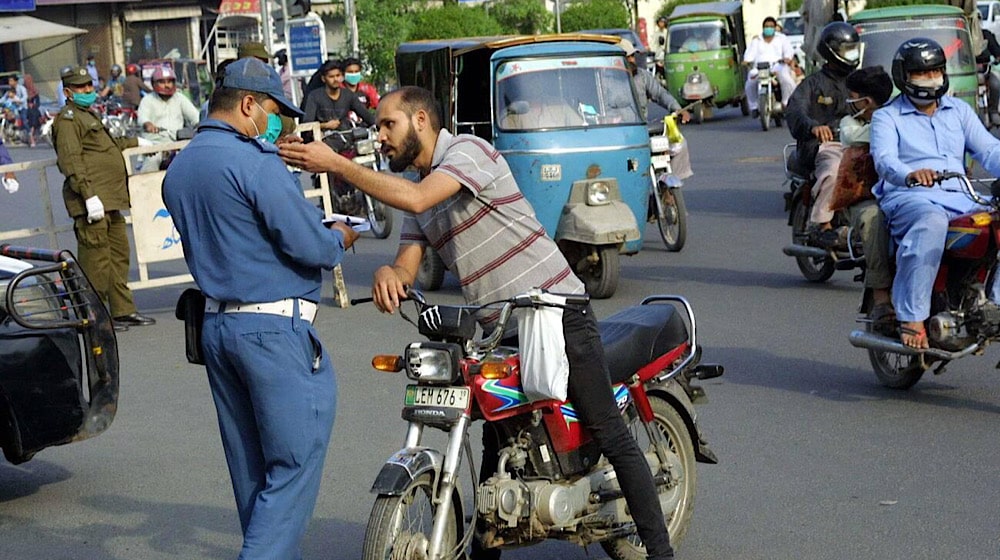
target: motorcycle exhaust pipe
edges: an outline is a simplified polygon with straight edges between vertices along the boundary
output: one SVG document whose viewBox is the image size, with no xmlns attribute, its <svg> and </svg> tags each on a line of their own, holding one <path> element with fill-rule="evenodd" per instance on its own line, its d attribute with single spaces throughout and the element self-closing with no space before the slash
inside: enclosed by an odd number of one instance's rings
<svg viewBox="0 0 1000 560">
<path fill-rule="evenodd" d="M 944 360 L 954 360 L 973 353 L 980 348 L 980 343 L 974 343 L 964 349 L 954 352 L 935 348 L 917 349 L 904 345 L 901 341 L 866 331 L 856 330 L 851 332 L 849 339 L 851 345 L 857 347 L 882 352 L 889 352 L 904 355 L 919 355 L 932 356 Z"/>
<path fill-rule="evenodd" d="M 783 253 L 789 256 L 797 257 L 816 258 L 824 258 L 829 256 L 829 252 L 825 249 L 802 245 L 795 244 L 783 247 Z"/>
</svg>

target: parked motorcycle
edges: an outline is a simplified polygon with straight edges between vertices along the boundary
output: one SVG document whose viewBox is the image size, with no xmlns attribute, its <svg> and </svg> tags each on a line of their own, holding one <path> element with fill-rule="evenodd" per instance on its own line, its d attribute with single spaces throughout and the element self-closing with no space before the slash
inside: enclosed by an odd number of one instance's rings
<svg viewBox="0 0 1000 560">
<path fill-rule="evenodd" d="M 980 354 L 987 345 L 1000 339 L 1000 306 L 987 298 L 988 285 L 994 282 L 1000 242 L 1000 182 L 993 182 L 990 200 L 978 194 L 967 177 L 960 173 L 947 172 L 939 175 L 937 183 L 957 178 L 966 196 L 987 208 L 959 216 L 950 221 L 945 249 L 931 295 L 931 315 L 925 322 L 930 349 L 916 349 L 875 331 L 870 320 L 863 318 L 859 319 L 867 328 L 851 332 L 849 340 L 853 346 L 867 349 L 876 376 L 883 385 L 891 388 L 906 389 L 914 385 L 928 369 L 936 363 L 935 374 L 943 373 L 949 362 L 971 354 Z M 870 304 L 866 297 L 860 312 L 867 314 Z"/>
<path fill-rule="evenodd" d="M 794 257 L 803 276 L 810 282 L 824 282 L 830 278 L 836 270 L 861 270 L 854 279 L 862 282 L 865 269 L 865 263 L 862 244 L 859 235 L 849 226 L 848 221 L 842 212 L 835 212 L 831 224 L 835 230 L 846 227 L 847 231 L 846 241 L 833 246 L 826 246 L 818 242 L 816 231 L 809 228 L 809 218 L 813 207 L 812 180 L 806 175 L 798 161 L 796 143 L 789 143 L 784 146 L 783 155 L 785 175 L 789 190 L 784 194 L 785 202 L 785 210 L 789 213 L 788 224 L 792 229 L 792 244 L 783 248 L 783 254 Z"/>
<path fill-rule="evenodd" d="M 552 538 L 586 545 L 597 541 L 616 560 L 645 559 L 613 470 L 576 418 L 572 403 L 549 400 L 530 402 L 522 389 L 518 349 L 499 345 L 514 310 L 549 305 L 539 289 L 482 307 L 429 304 L 419 291 L 409 290 L 417 309 L 417 330 L 431 342 L 410 342 L 403 356 L 375 356 L 372 366 L 383 371 L 405 371 L 410 382 L 405 389 L 402 417 L 408 424 L 403 448 L 386 460 L 371 490 L 377 495 L 365 534 L 362 559 L 417 558 L 435 560 L 464 558 L 477 526 L 484 547 L 521 547 Z M 704 396 L 704 390 L 691 382 L 723 375 L 723 366 L 701 364 L 693 311 L 682 296 L 651 296 L 599 323 L 617 401 L 650 466 L 672 542 L 679 542 L 690 525 L 698 477 L 694 462 L 718 462 L 700 434 L 692 404 Z M 475 420 L 489 421 L 499 431 L 501 446 L 496 474 L 479 484 L 468 430 Z M 500 314 L 495 331 L 477 342 L 475 314 L 482 309 Z M 437 449 L 424 442 L 425 428 L 435 428 L 448 433 L 445 449 Z M 460 470 L 463 453 L 469 465 L 470 483 L 461 483 Z M 568 296 L 568 306 L 586 304 L 588 296 Z M 471 496 L 471 511 L 466 511 L 463 489 Z"/>
<path fill-rule="evenodd" d="M 121 98 L 112 96 L 99 103 L 95 103 L 94 109 L 100 116 L 102 122 L 113 138 L 132 137 L 138 135 L 137 114 L 137 110 L 125 104 Z"/>
<path fill-rule="evenodd" d="M 687 213 L 681 189 L 683 182 L 673 174 L 670 162 L 673 155 L 681 148 L 681 144 L 671 142 L 669 127 L 676 127 L 674 120 L 677 114 L 671 114 L 664 117 L 663 134 L 650 136 L 651 165 L 650 170 L 651 182 L 647 221 L 656 221 L 661 238 L 669 251 L 677 252 L 682 249 L 686 241 L 686 227 Z M 696 105 L 696 111 L 703 104 L 699 101 Z"/>
<path fill-rule="evenodd" d="M 759 62 L 755 65 L 757 70 L 758 106 L 759 118 L 763 131 L 769 130 L 772 119 L 775 127 L 781 127 L 783 113 L 781 87 L 777 75 L 770 62 Z"/>
<path fill-rule="evenodd" d="M 331 193 L 333 212 L 341 214 L 363 217 L 370 221 L 372 234 L 379 239 L 385 239 L 391 234 L 393 219 L 392 209 L 384 203 L 371 197 L 340 179 L 335 179 L 331 186 Z M 372 128 L 358 127 L 342 131 L 324 131 L 324 138 L 336 137 L 339 152 L 358 164 L 377 171 L 382 170 L 382 157 L 377 140 L 377 134 Z"/>
</svg>

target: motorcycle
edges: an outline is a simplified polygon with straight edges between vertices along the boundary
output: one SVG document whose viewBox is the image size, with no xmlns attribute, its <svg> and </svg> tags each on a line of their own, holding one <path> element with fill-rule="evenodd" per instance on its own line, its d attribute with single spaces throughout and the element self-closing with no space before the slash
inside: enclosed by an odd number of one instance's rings
<svg viewBox="0 0 1000 560">
<path fill-rule="evenodd" d="M 678 253 L 683 247 L 686 240 L 686 208 L 681 189 L 683 182 L 673 174 L 670 163 L 672 155 L 681 148 L 681 143 L 671 143 L 669 129 L 676 126 L 674 120 L 677 115 L 671 114 L 664 117 L 663 134 L 650 137 L 651 164 L 650 171 L 651 178 L 647 222 L 656 221 L 661 238 L 669 251 Z"/>
<path fill-rule="evenodd" d="M 781 127 L 783 115 L 781 87 L 777 75 L 773 70 L 771 63 L 759 61 L 756 65 L 757 72 L 758 106 L 759 118 L 763 130 L 768 131 L 772 119 L 775 127 Z"/>
<path fill-rule="evenodd" d="M 102 122 L 113 138 L 132 137 L 136 136 L 138 132 L 137 117 L 137 113 L 136 109 L 125 105 L 121 98 L 117 97 L 110 97 L 101 103 L 95 105 L 95 109 L 100 116 Z"/>
<path fill-rule="evenodd" d="M 798 163 L 796 143 L 789 143 L 783 147 L 784 171 L 789 190 L 784 193 L 785 203 L 785 211 L 789 213 L 788 224 L 792 229 L 792 244 L 783 248 L 783 254 L 794 257 L 801 273 L 808 281 L 818 283 L 827 281 L 836 270 L 846 270 L 861 269 L 854 279 L 861 282 L 864 278 L 865 262 L 860 236 L 849 226 L 848 221 L 841 211 L 835 212 L 831 224 L 835 230 L 847 227 L 847 240 L 834 246 L 826 246 L 818 242 L 816 231 L 809 228 L 809 218 L 813 207 L 812 182 Z"/>
<path fill-rule="evenodd" d="M 463 559 L 476 530 L 484 547 L 522 547 L 553 537 L 585 546 L 596 541 L 615 560 L 645 559 L 612 467 L 577 421 L 572 403 L 549 400 L 530 402 L 522 389 L 519 349 L 500 345 L 505 329 L 515 310 L 552 305 L 539 289 L 485 306 L 429 304 L 418 290 L 408 291 L 417 308 L 417 331 L 431 341 L 410 343 L 402 356 L 376 356 L 371 363 L 378 371 L 407 372 L 402 417 L 408 423 L 404 446 L 385 462 L 371 489 L 377 495 L 364 536 L 363 560 L 392 558 Z M 696 379 L 710 379 L 724 374 L 721 365 L 700 364 L 701 349 L 697 344 L 694 314 L 688 302 L 680 296 L 653 295 L 599 323 L 617 403 L 650 466 L 673 544 L 681 540 L 691 521 L 697 481 L 696 462 L 717 463 L 717 458 L 701 437 L 692 403 L 704 398 L 704 390 L 691 382 Z M 500 446 L 497 472 L 481 484 L 474 465 L 469 430 L 475 420 L 489 421 L 499 431 Z M 475 313 L 483 310 L 500 314 L 494 331 L 477 342 Z M 423 442 L 426 427 L 448 433 L 446 448 L 436 449 Z M 459 477 L 463 452 L 468 460 L 471 486 L 464 485 Z M 567 295 L 566 306 L 586 304 L 589 296 Z M 472 511 L 465 512 L 462 489 L 471 488 Z"/>
<path fill-rule="evenodd" d="M 938 174 L 937 184 L 957 178 L 966 196 L 987 208 L 956 217 L 949 222 L 947 242 L 931 295 L 931 313 L 925 324 L 930 349 L 917 349 L 904 345 L 898 340 L 877 332 L 869 319 L 861 318 L 857 321 L 866 324 L 865 330 L 855 330 L 850 335 L 850 343 L 856 347 L 867 349 L 875 375 L 884 386 L 899 389 L 911 388 L 935 362 L 935 374 L 942 374 L 949 362 L 973 354 L 980 354 L 987 345 L 1000 339 L 1000 306 L 987 298 L 987 285 L 994 282 L 1000 241 L 1000 180 L 991 186 L 991 199 L 986 199 L 977 192 L 964 174 L 949 172 Z M 866 296 L 861 305 L 861 313 L 869 312 L 870 302 Z"/>
<path fill-rule="evenodd" d="M 331 186 L 331 200 L 334 213 L 363 217 L 369 221 L 372 234 L 379 239 L 385 239 L 391 234 L 393 219 L 392 209 L 384 203 L 373 198 L 340 179 L 333 179 Z M 340 131 L 324 131 L 324 138 L 334 137 L 338 152 L 358 164 L 369 168 L 377 172 L 382 170 L 382 158 L 376 133 L 373 129 L 361 127 Z"/>
</svg>

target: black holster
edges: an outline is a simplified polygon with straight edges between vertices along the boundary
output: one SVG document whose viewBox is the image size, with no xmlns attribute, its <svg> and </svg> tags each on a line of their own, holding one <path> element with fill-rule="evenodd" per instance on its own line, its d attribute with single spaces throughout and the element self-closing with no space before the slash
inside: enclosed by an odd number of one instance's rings
<svg viewBox="0 0 1000 560">
<path fill-rule="evenodd" d="M 189 363 L 201 365 L 205 364 L 201 341 L 205 310 L 206 298 L 200 290 L 193 288 L 189 288 L 182 293 L 178 300 L 175 311 L 175 315 L 178 320 L 184 321 L 185 335 L 185 349 L 186 357 Z"/>
</svg>

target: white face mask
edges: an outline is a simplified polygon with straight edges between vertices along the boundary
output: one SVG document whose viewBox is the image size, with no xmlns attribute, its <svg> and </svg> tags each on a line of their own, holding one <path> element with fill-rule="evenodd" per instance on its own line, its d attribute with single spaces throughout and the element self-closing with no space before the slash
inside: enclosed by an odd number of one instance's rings
<svg viewBox="0 0 1000 560">
<path fill-rule="evenodd" d="M 856 108 L 856 104 L 860 104 L 860 103 L 869 99 L 870 98 L 865 97 L 854 99 L 847 99 L 846 102 L 850 108 Z M 867 108 L 862 108 L 850 116 L 856 119 L 858 118 L 867 111 Z"/>
<path fill-rule="evenodd" d="M 913 86 L 924 88 L 938 88 L 944 86 L 944 80 L 943 76 L 936 78 L 931 78 L 911 79 L 910 82 Z"/>
<path fill-rule="evenodd" d="M 860 58 L 860 49 L 855 47 L 850 49 L 843 52 L 843 56 L 845 60 L 851 62 L 858 61 Z"/>
</svg>

